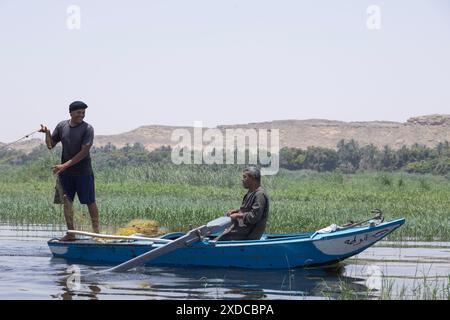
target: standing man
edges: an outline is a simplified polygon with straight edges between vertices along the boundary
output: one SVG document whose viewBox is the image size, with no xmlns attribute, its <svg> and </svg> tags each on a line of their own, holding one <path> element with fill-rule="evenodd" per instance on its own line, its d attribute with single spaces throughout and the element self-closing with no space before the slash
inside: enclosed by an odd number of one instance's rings
<svg viewBox="0 0 450 320">
<path fill-rule="evenodd" d="M 233 225 L 215 240 L 223 241 L 234 240 L 259 240 L 263 234 L 265 230 L 268 217 L 269 207 L 269 200 L 267 194 L 261 186 L 261 175 L 260 170 L 256 167 L 251 166 L 246 168 L 243 172 L 243 178 L 242 183 L 244 188 L 249 190 L 248 191 L 243 199 L 241 206 L 239 210 L 231 210 L 226 213 L 233 220 Z"/>
<path fill-rule="evenodd" d="M 53 167 L 53 173 L 59 175 L 59 181 L 64 192 L 64 214 L 68 230 L 74 230 L 73 213 L 73 203 L 76 192 L 81 204 L 87 204 L 91 219 L 93 231 L 99 234 L 99 216 L 95 198 L 95 191 L 94 178 L 89 151 L 93 144 L 94 134 L 94 130 L 91 125 L 83 121 L 85 114 L 85 110 L 88 106 L 84 102 L 76 101 L 69 105 L 70 120 L 61 121 L 50 136 L 50 130 L 42 124 L 40 132 L 46 133 L 46 143 L 48 148 L 52 149 L 58 142 L 62 142 L 62 148 L 61 164 Z M 66 234 L 60 241 L 71 241 L 75 240 L 75 236 L 71 234 Z"/>
</svg>

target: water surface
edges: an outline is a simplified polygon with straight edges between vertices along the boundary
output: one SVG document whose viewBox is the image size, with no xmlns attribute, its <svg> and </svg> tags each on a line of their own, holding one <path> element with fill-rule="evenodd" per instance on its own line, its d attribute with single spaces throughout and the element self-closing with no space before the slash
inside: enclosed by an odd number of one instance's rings
<svg viewBox="0 0 450 320">
<path fill-rule="evenodd" d="M 53 258 L 46 243 L 50 238 L 63 236 L 63 226 L 31 225 L 12 226 L 5 224 L 0 224 L 0 299 L 301 299 L 370 298 L 435 299 L 448 299 L 448 287 L 450 271 L 450 242 L 394 242 L 384 241 L 354 257 L 334 267 L 287 270 L 252 270 L 221 268 L 202 268 L 144 267 L 120 274 L 106 274 L 86 277 L 82 277 L 80 283 L 76 281 L 77 269 L 83 275 L 106 268 L 106 266 L 74 265 L 63 259 Z"/>
</svg>

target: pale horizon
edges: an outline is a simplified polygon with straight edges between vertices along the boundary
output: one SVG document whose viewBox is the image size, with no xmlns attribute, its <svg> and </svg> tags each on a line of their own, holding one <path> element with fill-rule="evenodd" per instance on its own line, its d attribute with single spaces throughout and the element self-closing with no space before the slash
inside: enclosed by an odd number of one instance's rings
<svg viewBox="0 0 450 320">
<path fill-rule="evenodd" d="M 0 142 L 7 143 L 14 141 L 46 124 L 53 130 L 58 122 L 69 118 L 68 107 L 73 100 L 82 100 L 88 104 L 85 121 L 93 125 L 96 135 L 120 134 L 147 125 L 193 126 L 194 121 L 202 121 L 205 127 L 287 120 L 323 119 L 350 122 L 384 121 L 405 123 L 411 117 L 450 113 L 450 2 L 446 0 L 344 1 L 323 0 L 314 2 L 287 0 L 218 0 L 213 2 L 205 0 L 157 0 L 128 2 L 99 0 L 49 1 L 0 0 L 0 40 L 2 44 L 0 67 L 1 109 L 4 121 L 0 127 Z M 368 23 L 372 5 L 379 9 L 379 29 L 371 29 Z M 68 23 L 74 14 L 69 9 L 74 5 L 80 9 L 79 29 L 72 29 Z"/>
</svg>

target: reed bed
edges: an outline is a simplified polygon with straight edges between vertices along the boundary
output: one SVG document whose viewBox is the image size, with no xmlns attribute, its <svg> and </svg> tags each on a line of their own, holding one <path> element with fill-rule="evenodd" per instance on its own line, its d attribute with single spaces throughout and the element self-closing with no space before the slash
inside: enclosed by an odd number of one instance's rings
<svg viewBox="0 0 450 320">
<path fill-rule="evenodd" d="M 381 209 L 388 220 L 403 217 L 407 218 L 407 223 L 393 234 L 390 239 L 414 239 L 427 241 L 434 240 L 446 241 L 450 239 L 450 179 L 440 176 L 408 174 L 401 172 L 365 172 L 347 175 L 339 172 L 327 173 L 282 170 L 275 176 L 263 177 L 263 184 L 270 197 L 270 215 L 267 231 L 277 233 L 309 231 L 316 230 L 333 223 L 343 224 L 350 220 L 361 220 L 370 217 L 370 211 L 375 208 Z M 245 192 L 241 185 L 242 166 L 204 166 L 192 165 L 178 166 L 167 164 L 102 170 L 96 170 L 96 191 L 102 226 L 107 227 L 123 226 L 133 219 L 150 219 L 158 221 L 160 225 L 172 231 L 185 231 L 191 226 L 196 227 L 223 214 L 229 209 L 238 207 Z M 44 161 L 31 167 L 11 169 L 0 168 L 0 221 L 11 223 L 64 223 L 61 205 L 53 205 L 54 179 Z M 75 209 L 78 224 L 89 225 L 89 217 L 86 206 L 80 206 L 76 200 Z"/>
<path fill-rule="evenodd" d="M 383 275 L 381 288 L 378 290 L 368 288 L 364 285 L 346 280 L 340 279 L 336 282 L 330 282 L 323 281 L 317 288 L 321 295 L 331 300 L 450 300 L 450 274 L 445 282 L 441 279 L 430 277 L 419 277 L 411 287 L 384 276 Z"/>
</svg>

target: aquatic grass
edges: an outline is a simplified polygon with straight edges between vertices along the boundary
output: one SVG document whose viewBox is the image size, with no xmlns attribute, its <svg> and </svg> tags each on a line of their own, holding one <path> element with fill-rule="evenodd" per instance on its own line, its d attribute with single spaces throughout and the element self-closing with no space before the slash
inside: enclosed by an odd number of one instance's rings
<svg viewBox="0 0 450 320">
<path fill-rule="evenodd" d="M 275 233 L 310 231 L 320 229 L 333 223 L 344 224 L 350 220 L 358 221 L 368 218 L 372 209 L 380 208 L 388 220 L 405 217 L 407 223 L 392 234 L 389 239 L 450 240 L 450 181 L 444 177 L 403 173 L 370 172 L 351 174 L 280 170 L 278 175 L 263 177 L 263 184 L 270 197 L 270 214 L 267 231 Z M 190 225 L 198 226 L 225 213 L 229 208 L 238 208 L 245 192 L 241 185 L 242 166 L 200 166 L 151 165 L 139 167 L 128 167 L 96 171 L 96 191 L 102 226 L 121 226 L 133 219 L 151 219 L 174 231 L 186 231 Z M 55 179 L 49 172 L 35 177 L 32 169 L 17 169 L 0 172 L 0 221 L 12 223 L 64 223 L 61 206 L 53 204 Z M 89 219 L 86 206 L 81 206 L 76 200 L 74 210 L 81 223 L 84 218 Z"/>
<path fill-rule="evenodd" d="M 419 277 L 420 281 L 415 281 L 413 286 L 409 287 L 404 284 L 397 286 L 397 282 L 383 274 L 382 283 L 380 290 L 372 289 L 364 285 L 354 282 L 354 279 L 345 279 L 341 278 L 334 282 L 328 282 L 323 279 L 321 283 L 317 286 L 320 293 L 323 297 L 332 300 L 450 300 L 450 274 L 446 281 L 439 281 L 438 277 L 431 279 L 425 276 Z"/>
<path fill-rule="evenodd" d="M 389 300 L 450 300 L 449 289 L 449 282 L 445 283 L 441 283 L 437 277 L 431 280 L 427 277 L 423 277 L 420 282 L 416 283 L 413 288 L 409 288 L 404 285 L 399 290 L 395 291 L 391 289 L 389 291 L 385 289 L 382 291 L 380 299 Z"/>
</svg>

